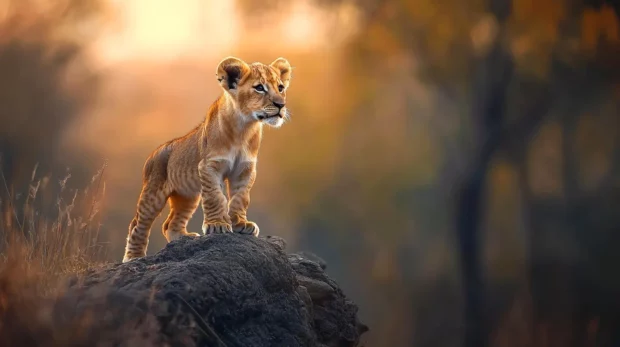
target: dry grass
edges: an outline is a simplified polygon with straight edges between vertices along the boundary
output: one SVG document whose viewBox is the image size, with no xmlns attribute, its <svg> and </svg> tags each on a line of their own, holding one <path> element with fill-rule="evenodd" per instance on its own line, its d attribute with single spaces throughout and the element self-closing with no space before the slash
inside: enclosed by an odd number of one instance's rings
<svg viewBox="0 0 620 347">
<path fill-rule="evenodd" d="M 39 273 L 41 280 L 55 279 L 68 274 L 77 274 L 102 262 L 105 257 L 105 245 L 99 241 L 101 202 L 105 194 L 105 184 L 103 180 L 105 165 L 92 177 L 90 185 L 81 191 L 68 189 L 68 183 L 72 175 L 68 174 L 54 187 L 48 176 L 36 180 L 36 166 L 33 172 L 24 203 L 18 204 L 18 194 L 14 193 L 0 170 L 0 188 L 9 199 L 1 204 L 3 212 L 0 216 L 0 265 L 5 265 L 11 256 L 20 259 L 25 271 Z M 49 214 L 56 217 L 51 221 L 36 210 L 46 200 L 38 197 L 45 194 L 45 189 L 58 191 L 57 197 L 53 200 L 55 204 L 54 209 Z"/>
<path fill-rule="evenodd" d="M 68 188 L 70 175 L 52 185 L 49 178 L 36 179 L 36 167 L 33 171 L 28 193 L 20 205 L 18 194 L 13 193 L 11 185 L 0 171 L 0 196 L 9 196 L 1 202 L 0 227 L 0 347 L 9 346 L 93 346 L 128 345 L 151 346 L 155 344 L 149 335 L 158 331 L 156 320 L 151 317 L 130 326 L 105 330 L 105 326 L 110 324 L 103 315 L 96 312 L 78 312 L 66 297 L 66 278 L 102 264 L 105 257 L 105 246 L 99 239 L 101 202 L 105 192 L 104 176 L 105 164 L 95 175 L 86 189 L 73 191 Z M 47 200 L 42 198 L 46 189 L 58 192 L 52 209 L 41 204 Z M 44 207 L 53 212 L 44 216 L 36 209 Z M 93 307 L 105 307 L 105 292 L 100 303 L 94 303 Z M 49 220 L 49 214 L 53 216 L 53 220 Z"/>
</svg>

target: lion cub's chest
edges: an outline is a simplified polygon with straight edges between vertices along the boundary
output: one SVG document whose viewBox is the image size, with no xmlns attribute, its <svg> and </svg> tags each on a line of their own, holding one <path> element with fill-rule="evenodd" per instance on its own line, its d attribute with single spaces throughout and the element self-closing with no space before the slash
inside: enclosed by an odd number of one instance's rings
<svg viewBox="0 0 620 347">
<path fill-rule="evenodd" d="M 252 165 L 256 162 L 256 157 L 249 154 L 248 151 L 240 147 L 235 147 L 224 153 L 217 155 L 207 155 L 205 160 L 210 161 L 217 161 L 222 165 L 215 165 L 220 168 L 219 177 L 222 181 L 227 179 L 230 180 L 235 180 Z M 169 172 L 169 182 L 171 190 L 183 196 L 193 197 L 200 193 L 201 189 L 201 183 L 198 164 L 187 171 L 183 172 L 179 172 L 175 171 Z"/>
<path fill-rule="evenodd" d="M 221 173 L 224 179 L 233 179 L 246 169 L 248 165 L 254 164 L 256 161 L 256 156 L 249 151 L 247 147 L 243 146 L 236 146 L 230 148 L 228 152 L 224 155 L 219 156 L 218 160 L 224 160 L 226 163 L 225 167 L 224 172 Z"/>
</svg>

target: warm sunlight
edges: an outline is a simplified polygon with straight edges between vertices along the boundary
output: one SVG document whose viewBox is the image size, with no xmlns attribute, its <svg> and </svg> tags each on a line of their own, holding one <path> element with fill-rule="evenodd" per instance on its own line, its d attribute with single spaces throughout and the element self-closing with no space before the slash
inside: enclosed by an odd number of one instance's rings
<svg viewBox="0 0 620 347">
<path fill-rule="evenodd" d="M 235 43 L 237 36 L 237 25 L 234 7 L 234 0 L 205 1 L 201 0 L 182 0 L 178 1 L 158 0 L 134 0 L 128 1 L 110 0 L 116 8 L 121 22 L 118 29 L 110 32 L 102 40 L 99 49 L 102 56 L 107 60 L 119 60 L 135 58 L 146 58 L 150 60 L 160 60 L 173 59 L 185 55 L 196 55 L 225 49 Z"/>
<path fill-rule="evenodd" d="M 319 23 L 319 17 L 322 13 L 317 9 L 309 5 L 307 1 L 299 1 L 292 7 L 291 12 L 283 24 L 284 28 L 282 32 L 285 36 L 289 44 L 298 44 L 302 42 L 306 45 L 311 46 L 319 44 L 326 28 Z"/>
<path fill-rule="evenodd" d="M 237 44 L 246 47 L 260 47 L 268 43 L 272 49 L 274 40 L 288 51 L 308 51 L 320 46 L 333 45 L 349 35 L 355 27 L 356 11 L 352 6 L 344 4 L 335 8 L 322 8 L 311 4 L 306 0 L 299 0 L 281 5 L 276 11 L 261 14 L 269 25 L 248 28 L 243 26 L 243 20 L 237 10 L 235 0 L 206 1 L 200 0 L 181 0 L 173 2 L 165 0 L 133 0 L 129 1 L 107 0 L 116 10 L 116 24 L 104 33 L 95 47 L 98 59 L 107 62 L 130 60 L 139 60 L 160 61 L 221 55 L 231 51 Z"/>
</svg>

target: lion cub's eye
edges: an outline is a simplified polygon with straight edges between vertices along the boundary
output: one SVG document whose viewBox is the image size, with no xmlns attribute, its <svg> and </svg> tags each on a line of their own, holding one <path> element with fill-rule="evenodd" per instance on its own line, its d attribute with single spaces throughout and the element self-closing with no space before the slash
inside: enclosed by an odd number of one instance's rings
<svg viewBox="0 0 620 347">
<path fill-rule="evenodd" d="M 254 89 L 259 92 L 264 92 L 265 90 L 263 86 L 264 85 L 259 84 L 259 85 L 254 86 Z"/>
<path fill-rule="evenodd" d="M 282 93 L 284 89 L 284 86 L 283 85 L 279 85 L 278 88 L 279 92 Z"/>
</svg>

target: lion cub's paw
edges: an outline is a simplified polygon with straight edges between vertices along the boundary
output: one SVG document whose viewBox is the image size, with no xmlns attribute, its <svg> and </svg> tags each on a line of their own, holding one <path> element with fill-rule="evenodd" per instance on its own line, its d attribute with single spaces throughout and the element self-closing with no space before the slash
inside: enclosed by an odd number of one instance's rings
<svg viewBox="0 0 620 347">
<path fill-rule="evenodd" d="M 206 224 L 203 224 L 203 233 L 206 235 L 223 233 L 227 233 L 232 232 L 232 227 L 230 224 L 226 223 L 210 223 Z"/>
<path fill-rule="evenodd" d="M 122 261 L 122 263 L 127 263 L 135 260 L 141 258 L 139 257 L 130 257 L 126 255 L 125 255 Z"/>
<path fill-rule="evenodd" d="M 242 234 L 258 236 L 260 231 L 258 226 L 257 224 L 253 222 L 247 221 L 248 222 L 244 222 L 234 225 L 233 230 L 234 232 Z"/>
<path fill-rule="evenodd" d="M 168 236 L 167 237 L 168 242 L 171 242 L 179 239 L 186 236 L 193 237 L 198 237 L 202 236 L 198 233 L 192 232 L 177 232 L 173 233 L 171 232 L 167 232 L 164 234 Z"/>
</svg>

